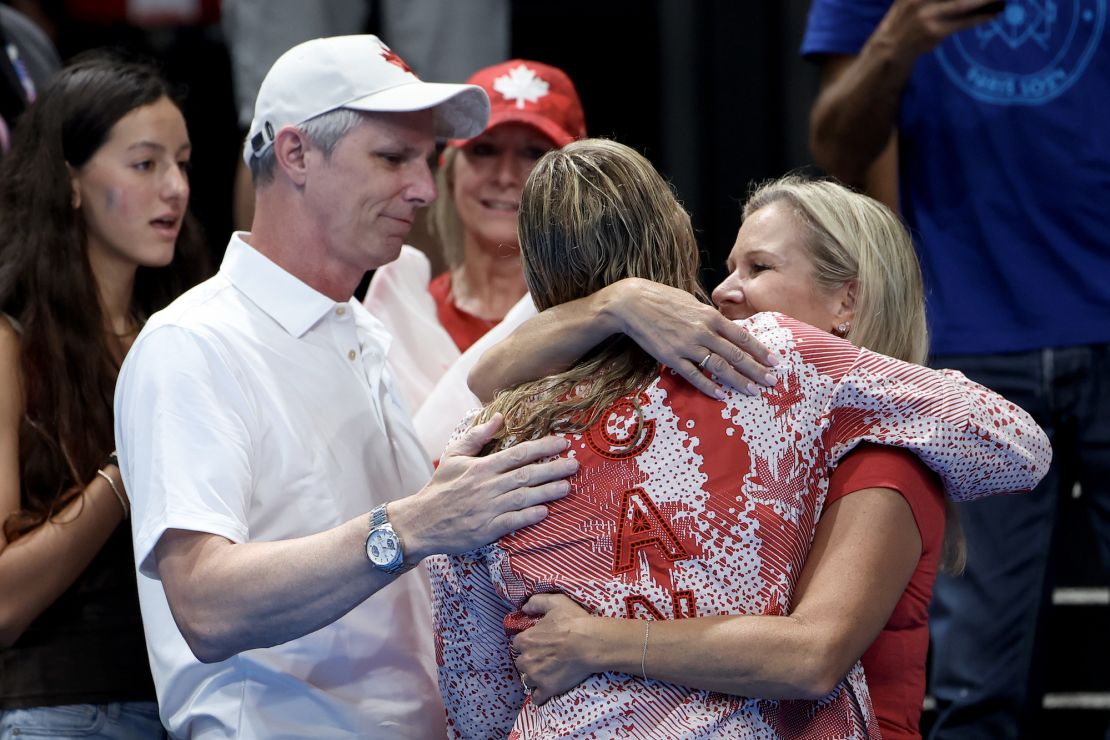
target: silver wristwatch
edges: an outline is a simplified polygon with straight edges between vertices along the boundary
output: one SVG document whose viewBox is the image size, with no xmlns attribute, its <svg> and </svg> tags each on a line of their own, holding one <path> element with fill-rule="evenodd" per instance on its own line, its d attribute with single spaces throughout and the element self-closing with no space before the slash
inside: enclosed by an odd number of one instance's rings
<svg viewBox="0 0 1110 740">
<path fill-rule="evenodd" d="M 365 545 L 367 557 L 374 568 L 391 575 L 399 574 L 408 570 L 412 566 L 406 566 L 403 542 L 388 520 L 387 509 L 385 503 L 373 509 L 370 514 L 370 528 Z"/>
</svg>

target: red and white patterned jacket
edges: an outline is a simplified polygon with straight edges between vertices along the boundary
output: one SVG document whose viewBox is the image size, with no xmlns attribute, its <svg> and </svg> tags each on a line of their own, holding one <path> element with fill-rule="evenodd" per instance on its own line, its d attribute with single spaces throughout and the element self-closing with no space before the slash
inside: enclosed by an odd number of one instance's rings
<svg viewBox="0 0 1110 740">
<path fill-rule="evenodd" d="M 595 674 L 579 686 L 539 707 L 526 695 L 509 655 L 509 636 L 531 624 L 518 609 L 535 592 L 562 592 L 597 615 L 635 619 L 673 619 L 712 615 L 788 615 L 797 578 L 806 559 L 825 500 L 830 471 L 844 454 L 863 440 L 911 449 L 943 479 L 948 496 L 958 500 L 1033 488 L 1046 471 L 1052 454 L 1046 436 L 1024 411 L 955 372 L 932 370 L 878 355 L 788 317 L 764 313 L 741 323 L 783 358 L 777 384 L 752 398 L 735 392 L 722 401 L 703 396 L 668 368 L 639 396 L 640 417 L 631 398 L 621 399 L 584 433 L 572 435 L 568 452 L 582 464 L 567 497 L 550 505 L 547 519 L 464 556 L 431 558 L 439 679 L 452 735 L 464 738 L 680 738 L 863 737 L 879 735 L 859 662 L 830 694 L 817 702 L 742 698 L 619 673 Z"/>
</svg>

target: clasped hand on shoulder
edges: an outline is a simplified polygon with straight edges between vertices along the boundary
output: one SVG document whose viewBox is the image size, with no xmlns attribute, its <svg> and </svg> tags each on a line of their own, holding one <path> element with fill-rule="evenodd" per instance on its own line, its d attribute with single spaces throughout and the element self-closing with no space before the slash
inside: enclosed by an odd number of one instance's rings
<svg viewBox="0 0 1110 740">
<path fill-rule="evenodd" d="M 446 450 L 431 481 L 416 495 L 390 503 L 390 520 L 404 541 L 409 557 L 415 560 L 434 554 L 457 554 L 485 545 L 515 530 L 541 521 L 547 514 L 546 503 L 566 495 L 570 486 L 565 479 L 577 471 L 579 465 L 574 459 L 552 458 L 567 449 L 569 443 L 563 438 L 547 437 L 522 443 L 483 457 L 476 457 L 504 423 L 499 413 L 485 423 L 476 425 Z"/>
<path fill-rule="evenodd" d="M 717 309 L 698 300 L 686 291 L 642 279 L 627 279 L 613 285 L 621 291 L 620 298 L 611 302 L 611 309 L 618 317 L 624 332 L 652 357 L 674 370 L 705 395 L 721 398 L 723 384 L 751 396 L 758 392 L 758 385 L 773 385 L 776 379 L 769 367 L 778 363 L 778 358 L 746 330 L 721 314 Z"/>
</svg>

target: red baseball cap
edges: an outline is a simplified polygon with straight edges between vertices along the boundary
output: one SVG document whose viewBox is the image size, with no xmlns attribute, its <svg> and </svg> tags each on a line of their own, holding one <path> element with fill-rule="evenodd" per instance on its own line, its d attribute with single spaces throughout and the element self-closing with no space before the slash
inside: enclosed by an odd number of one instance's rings
<svg viewBox="0 0 1110 740">
<path fill-rule="evenodd" d="M 559 68 L 529 60 L 515 59 L 478 70 L 466 83 L 483 88 L 489 96 L 491 109 L 486 131 L 505 123 L 521 123 L 535 128 L 559 147 L 586 136 L 584 112 L 577 92 L 569 77 Z M 454 146 L 463 146 L 469 139 L 456 139 L 449 142 Z"/>
</svg>

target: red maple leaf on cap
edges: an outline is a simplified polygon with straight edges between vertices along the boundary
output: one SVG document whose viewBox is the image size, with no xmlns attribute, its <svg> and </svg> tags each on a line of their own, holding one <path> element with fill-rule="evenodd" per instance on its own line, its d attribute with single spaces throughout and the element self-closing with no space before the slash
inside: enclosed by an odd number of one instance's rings
<svg viewBox="0 0 1110 740">
<path fill-rule="evenodd" d="M 387 47 L 382 46 L 382 55 L 385 60 L 386 61 L 400 68 L 407 73 L 413 74 L 413 70 L 409 66 L 400 56 Z"/>
</svg>

